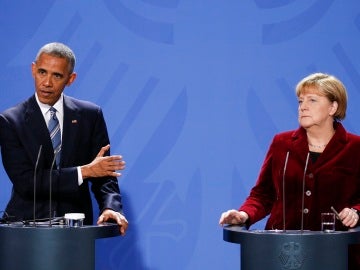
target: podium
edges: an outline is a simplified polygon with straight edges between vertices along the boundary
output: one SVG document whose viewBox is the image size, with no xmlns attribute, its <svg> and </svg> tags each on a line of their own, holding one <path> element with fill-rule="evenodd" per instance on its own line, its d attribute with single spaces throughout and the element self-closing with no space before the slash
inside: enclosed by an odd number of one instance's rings
<svg viewBox="0 0 360 270">
<path fill-rule="evenodd" d="M 360 243 L 360 230 L 355 228 L 348 231 L 337 231 L 329 233 L 325 233 L 320 231 L 303 231 L 261 230 L 247 230 L 241 226 L 227 226 L 223 228 L 223 239 L 228 242 L 240 244 L 241 248 L 240 254 L 241 260 L 241 270 L 252 270 L 265 269 L 270 270 L 293 269 L 324 269 L 341 270 L 348 269 L 348 246 L 352 244 Z"/>
<path fill-rule="evenodd" d="M 106 223 L 102 225 L 77 227 L 68 227 L 59 225 L 35 227 L 31 226 L 10 225 L 0 224 L 0 269 L 23 270 L 49 270 L 68 269 L 91 270 L 95 268 L 95 240 L 99 238 L 114 237 L 120 235 L 118 225 Z"/>
</svg>

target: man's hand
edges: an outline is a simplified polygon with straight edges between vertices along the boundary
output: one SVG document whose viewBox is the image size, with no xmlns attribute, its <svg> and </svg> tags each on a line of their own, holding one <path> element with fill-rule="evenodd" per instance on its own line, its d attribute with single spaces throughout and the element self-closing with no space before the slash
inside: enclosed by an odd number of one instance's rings
<svg viewBox="0 0 360 270">
<path fill-rule="evenodd" d="M 114 211 L 110 209 L 105 209 L 99 217 L 97 223 L 98 224 L 100 224 L 109 220 L 111 220 L 116 221 L 116 222 L 119 226 L 120 234 L 124 236 L 128 227 L 128 223 L 127 219 L 123 215 L 118 212 Z"/>
<path fill-rule="evenodd" d="M 83 179 L 91 177 L 99 177 L 110 176 L 117 177 L 122 175 L 116 171 L 125 169 L 125 161 L 123 161 L 122 156 L 118 155 L 108 156 L 104 156 L 106 152 L 110 149 L 110 145 L 105 145 L 107 146 L 102 147 L 94 160 L 89 164 L 81 166 L 81 171 Z"/>
</svg>

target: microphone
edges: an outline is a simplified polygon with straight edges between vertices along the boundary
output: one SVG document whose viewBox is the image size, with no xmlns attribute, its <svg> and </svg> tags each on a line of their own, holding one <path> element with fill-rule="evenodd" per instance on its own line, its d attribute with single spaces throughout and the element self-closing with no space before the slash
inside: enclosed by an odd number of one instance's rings
<svg viewBox="0 0 360 270">
<path fill-rule="evenodd" d="M 51 228 L 52 224 L 52 190 L 52 174 L 54 165 L 58 154 L 59 154 L 60 150 L 54 151 L 54 156 L 51 165 L 49 175 L 49 225 Z"/>
<path fill-rule="evenodd" d="M 309 158 L 310 154 L 310 152 L 308 152 L 305 165 L 303 177 L 302 182 L 302 206 L 301 213 L 302 211 L 301 222 L 301 232 L 303 232 L 304 213 L 304 201 L 305 185 L 305 181 L 306 173 L 308 165 Z"/>
<path fill-rule="evenodd" d="M 285 203 L 285 177 L 287 166 L 289 155 L 289 151 L 287 151 L 287 152 L 284 165 L 283 173 L 282 186 L 283 204 L 283 232 L 287 231 L 286 230 L 286 222 Z"/>
<path fill-rule="evenodd" d="M 38 153 L 34 169 L 34 173 L 33 180 L 34 188 L 33 193 L 34 191 L 33 198 L 33 218 L 34 226 L 36 226 L 36 189 L 37 175 L 37 171 L 40 158 L 42 150 L 42 145 L 40 145 L 38 152 Z"/>
</svg>

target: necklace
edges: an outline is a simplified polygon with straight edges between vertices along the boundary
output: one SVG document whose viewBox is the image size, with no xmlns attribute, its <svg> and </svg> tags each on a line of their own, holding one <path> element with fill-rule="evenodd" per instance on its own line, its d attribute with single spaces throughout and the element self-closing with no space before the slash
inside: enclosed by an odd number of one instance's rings
<svg viewBox="0 0 360 270">
<path fill-rule="evenodd" d="M 321 149 L 326 147 L 327 145 L 328 144 L 318 145 L 314 145 L 310 143 L 308 143 L 309 146 L 314 148 Z"/>
</svg>

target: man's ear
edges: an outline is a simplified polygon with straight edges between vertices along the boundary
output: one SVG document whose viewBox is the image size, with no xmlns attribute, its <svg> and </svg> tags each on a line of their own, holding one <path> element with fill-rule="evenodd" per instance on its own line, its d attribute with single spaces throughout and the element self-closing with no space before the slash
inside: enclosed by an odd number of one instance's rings
<svg viewBox="0 0 360 270">
<path fill-rule="evenodd" d="M 35 78 L 36 68 L 36 64 L 37 63 L 33 62 L 32 61 L 31 68 L 32 77 Z"/>
<path fill-rule="evenodd" d="M 66 85 L 69 86 L 74 82 L 77 76 L 77 75 L 74 71 L 72 74 L 71 73 L 68 81 Z"/>
</svg>

